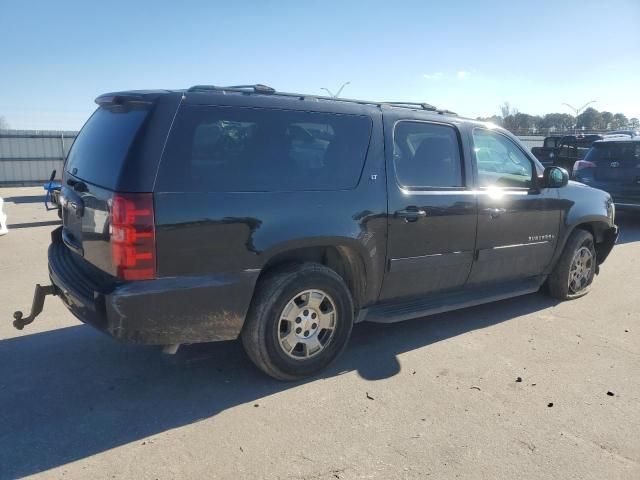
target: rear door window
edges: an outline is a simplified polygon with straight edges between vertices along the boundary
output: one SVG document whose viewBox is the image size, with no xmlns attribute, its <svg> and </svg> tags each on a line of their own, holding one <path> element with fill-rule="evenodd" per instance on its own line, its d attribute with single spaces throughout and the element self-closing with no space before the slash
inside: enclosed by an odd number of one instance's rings
<svg viewBox="0 0 640 480">
<path fill-rule="evenodd" d="M 394 150 L 393 155 L 397 179 L 399 184 L 405 187 L 418 189 L 427 188 L 451 188 L 464 187 L 462 161 L 457 131 L 454 127 L 446 125 L 411 121 L 400 121 L 394 129 Z"/>
<path fill-rule="evenodd" d="M 143 106 L 127 107 L 120 106 L 112 108 L 104 107 L 98 108 L 83 127 L 70 150 L 66 164 L 66 170 L 73 175 L 85 181 L 110 189 L 115 189 L 120 173 L 128 155 L 129 150 L 149 111 L 149 106 Z"/>
<path fill-rule="evenodd" d="M 359 180 L 368 148 L 372 125 L 371 118 L 364 116 L 241 107 L 187 106 L 181 109 L 174 124 L 160 168 L 155 191 L 274 191 L 341 190 L 354 188 Z"/>
</svg>

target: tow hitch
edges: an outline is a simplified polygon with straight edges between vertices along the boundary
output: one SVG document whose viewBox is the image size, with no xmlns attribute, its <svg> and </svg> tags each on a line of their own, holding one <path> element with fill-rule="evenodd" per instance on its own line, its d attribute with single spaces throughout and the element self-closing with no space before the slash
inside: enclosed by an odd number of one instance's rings
<svg viewBox="0 0 640 480">
<path fill-rule="evenodd" d="M 13 315 L 14 318 L 13 325 L 16 329 L 21 330 L 27 325 L 33 322 L 36 317 L 42 312 L 44 304 L 45 298 L 48 295 L 57 295 L 56 288 L 54 285 L 42 286 L 40 284 L 36 284 L 31 310 L 30 314 L 27 317 L 23 318 L 23 311 L 15 311 Z"/>
</svg>

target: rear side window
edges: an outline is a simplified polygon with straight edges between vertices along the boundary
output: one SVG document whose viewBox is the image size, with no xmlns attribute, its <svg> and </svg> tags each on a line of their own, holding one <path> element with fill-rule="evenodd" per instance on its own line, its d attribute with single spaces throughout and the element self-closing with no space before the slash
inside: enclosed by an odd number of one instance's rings
<svg viewBox="0 0 640 480">
<path fill-rule="evenodd" d="M 440 188 L 463 187 L 463 182 L 461 158 L 458 137 L 455 129 L 451 126 L 421 122 L 407 121 L 401 121 L 396 126 L 394 132 L 394 161 L 397 179 L 401 186 L 413 188 Z"/>
<path fill-rule="evenodd" d="M 597 164 L 600 162 L 607 163 L 614 162 L 619 162 L 621 166 L 633 166 L 640 165 L 640 142 L 608 142 L 604 143 L 595 143 L 584 159 Z"/>
<path fill-rule="evenodd" d="M 255 108 L 187 106 L 181 109 L 174 124 L 160 168 L 156 191 L 276 191 L 341 190 L 354 188 L 359 181 L 369 143 L 372 123 L 369 117 L 363 116 Z"/>
<path fill-rule="evenodd" d="M 87 182 L 111 189 L 115 189 L 121 171 L 131 146 L 149 111 L 147 106 L 125 107 L 120 106 L 115 108 L 99 107 L 84 126 L 75 141 L 69 153 L 66 165 L 66 171 Z"/>
</svg>

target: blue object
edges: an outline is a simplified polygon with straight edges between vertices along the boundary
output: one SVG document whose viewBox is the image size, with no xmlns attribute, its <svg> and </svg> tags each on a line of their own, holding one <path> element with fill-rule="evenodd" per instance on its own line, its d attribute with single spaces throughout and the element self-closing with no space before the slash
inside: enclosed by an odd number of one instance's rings
<svg viewBox="0 0 640 480">
<path fill-rule="evenodd" d="M 61 188 L 61 184 L 54 180 L 56 174 L 56 170 L 54 169 L 50 177 L 49 181 L 44 184 L 43 187 L 46 192 L 44 202 L 47 211 L 58 207 L 49 207 L 49 203 L 51 200 L 53 204 L 57 204 L 57 195 L 53 192 L 59 192 Z"/>
</svg>

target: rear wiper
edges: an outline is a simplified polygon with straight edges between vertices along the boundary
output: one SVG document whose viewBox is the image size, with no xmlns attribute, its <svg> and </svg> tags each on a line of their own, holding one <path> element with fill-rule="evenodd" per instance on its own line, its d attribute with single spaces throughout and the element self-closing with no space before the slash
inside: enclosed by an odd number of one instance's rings
<svg viewBox="0 0 640 480">
<path fill-rule="evenodd" d="M 72 187 L 75 191 L 80 192 L 84 192 L 88 191 L 88 188 L 86 184 L 82 181 L 71 178 L 67 179 L 67 184 Z"/>
</svg>

